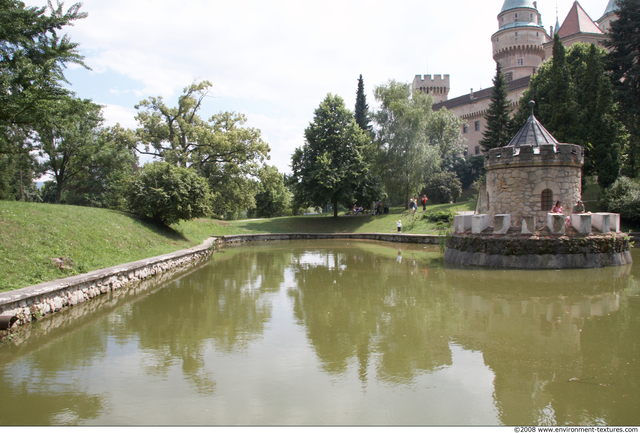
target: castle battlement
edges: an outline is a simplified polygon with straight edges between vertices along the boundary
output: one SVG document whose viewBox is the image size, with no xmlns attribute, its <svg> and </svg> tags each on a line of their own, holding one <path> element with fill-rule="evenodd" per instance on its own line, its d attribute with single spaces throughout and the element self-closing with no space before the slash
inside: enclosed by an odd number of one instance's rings
<svg viewBox="0 0 640 433">
<path fill-rule="evenodd" d="M 486 154 L 484 163 L 485 169 L 490 170 L 501 168 L 514 167 L 564 166 L 575 167 L 582 167 L 584 164 L 584 147 L 574 144 L 559 143 L 557 144 L 542 144 L 538 146 L 530 145 L 522 145 L 518 147 L 509 146 L 492 149 Z"/>
<path fill-rule="evenodd" d="M 444 75 L 415 75 L 412 85 L 412 89 L 424 92 L 425 93 L 434 97 L 434 103 L 438 103 L 448 99 L 448 93 L 450 89 L 450 77 L 448 73 Z"/>
</svg>

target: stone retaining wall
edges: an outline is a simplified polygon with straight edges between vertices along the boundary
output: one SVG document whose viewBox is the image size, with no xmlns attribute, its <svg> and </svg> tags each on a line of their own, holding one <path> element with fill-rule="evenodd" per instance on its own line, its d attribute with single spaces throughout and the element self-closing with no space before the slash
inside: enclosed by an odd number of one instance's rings
<svg viewBox="0 0 640 433">
<path fill-rule="evenodd" d="M 61 310 L 65 308 L 83 303 L 102 294 L 120 290 L 133 283 L 158 275 L 187 268 L 209 257 L 212 252 L 212 248 L 217 242 L 217 238 L 210 238 L 201 245 L 193 248 L 91 272 L 7 292 L 0 293 L 0 316 L 14 316 L 18 318 L 18 324 L 23 324 Z"/>
<path fill-rule="evenodd" d="M 404 243 L 431 244 L 439 244 L 440 235 L 423 235 L 372 233 L 283 233 L 281 234 L 252 234 L 223 236 L 217 239 L 221 242 L 228 243 L 262 241 L 289 240 L 331 239 L 350 239 L 371 240 Z"/>
<path fill-rule="evenodd" d="M 617 266 L 632 263 L 629 237 L 621 234 L 604 234 L 595 236 L 575 237 L 556 237 L 524 238 L 516 236 L 501 236 L 499 237 L 463 234 L 459 235 L 453 234 L 447 238 L 444 260 L 450 263 L 460 265 L 505 268 L 538 269 L 591 268 L 609 266 Z"/>
</svg>

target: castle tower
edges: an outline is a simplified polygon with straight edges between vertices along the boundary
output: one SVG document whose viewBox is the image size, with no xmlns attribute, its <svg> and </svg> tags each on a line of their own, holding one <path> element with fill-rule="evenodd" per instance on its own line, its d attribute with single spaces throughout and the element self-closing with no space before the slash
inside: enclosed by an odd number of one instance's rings
<svg viewBox="0 0 640 433">
<path fill-rule="evenodd" d="M 448 100 L 448 93 L 450 89 L 450 78 L 448 74 L 443 76 L 439 75 L 430 76 L 432 75 L 424 75 L 424 79 L 421 75 L 415 75 L 412 85 L 412 89 L 421 91 L 434 97 L 434 103 L 439 103 Z"/>
<path fill-rule="evenodd" d="M 541 21 L 541 16 L 537 9 L 537 2 L 532 0 L 505 0 L 502 9 L 498 16 L 499 30 L 492 35 L 493 55 L 494 60 L 500 63 L 504 74 L 508 81 L 516 80 L 520 78 L 529 76 L 535 73 L 540 65 L 545 59 L 544 43 L 551 40 L 544 29 Z"/>
</svg>

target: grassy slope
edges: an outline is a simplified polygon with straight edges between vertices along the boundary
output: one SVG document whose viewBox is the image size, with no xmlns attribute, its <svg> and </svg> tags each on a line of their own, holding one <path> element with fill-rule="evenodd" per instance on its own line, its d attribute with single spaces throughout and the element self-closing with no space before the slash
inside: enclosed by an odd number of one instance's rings
<svg viewBox="0 0 640 433">
<path fill-rule="evenodd" d="M 174 225 L 169 229 L 161 229 L 126 213 L 111 210 L 72 206 L 0 201 L 0 291 L 6 291 L 93 270 L 142 259 L 198 245 L 209 236 L 249 233 L 326 232 L 374 232 L 389 233 L 396 232 L 395 219 L 403 219 L 403 233 L 436 233 L 434 224 L 423 219 L 401 218 L 404 211 L 399 208 L 392 208 L 390 214 L 381 216 L 342 216 L 336 219 L 326 215 L 320 216 L 286 217 L 269 219 L 226 222 L 208 219 L 199 219 Z M 476 202 L 466 202 L 461 204 L 428 206 L 427 211 L 444 209 L 459 210 L 473 210 Z M 72 262 L 71 269 L 60 269 L 54 265 L 50 258 L 68 257 Z"/>
</svg>

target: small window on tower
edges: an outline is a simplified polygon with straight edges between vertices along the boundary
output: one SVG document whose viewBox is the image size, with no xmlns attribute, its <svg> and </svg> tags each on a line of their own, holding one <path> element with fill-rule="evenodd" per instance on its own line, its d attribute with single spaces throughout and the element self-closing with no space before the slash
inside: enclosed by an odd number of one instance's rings
<svg viewBox="0 0 640 433">
<path fill-rule="evenodd" d="M 553 194 L 552 190 L 548 189 L 546 189 L 542 191 L 541 196 L 541 210 L 544 211 L 548 211 L 552 210 L 553 204 Z"/>
<path fill-rule="evenodd" d="M 475 146 L 475 155 L 479 155 L 480 153 L 480 146 Z"/>
<path fill-rule="evenodd" d="M 517 59 L 517 62 L 518 66 L 523 66 L 523 59 Z"/>
<path fill-rule="evenodd" d="M 463 127 L 463 132 L 464 134 L 468 133 L 468 127 L 469 126 L 465 125 Z"/>
<path fill-rule="evenodd" d="M 480 129 L 480 121 L 475 121 L 475 126 L 474 124 L 475 130 L 475 131 L 479 131 Z"/>
</svg>

